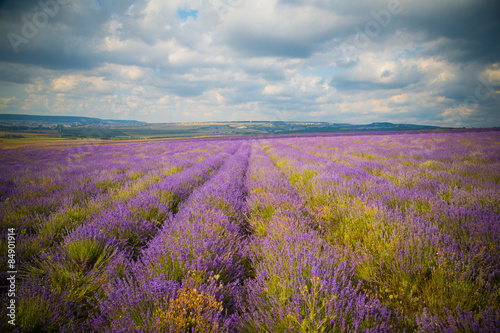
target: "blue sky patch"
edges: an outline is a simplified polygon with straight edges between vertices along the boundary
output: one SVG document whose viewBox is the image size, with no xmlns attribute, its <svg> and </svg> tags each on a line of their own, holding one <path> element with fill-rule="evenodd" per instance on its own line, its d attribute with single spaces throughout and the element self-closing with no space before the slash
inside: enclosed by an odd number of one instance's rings
<svg viewBox="0 0 500 333">
<path fill-rule="evenodd" d="M 397 55 L 395 59 L 398 60 L 402 58 L 403 57 L 405 57 L 413 55 L 417 52 L 422 50 L 425 49 L 424 47 L 420 46 L 418 47 L 417 47 L 413 50 L 407 49 L 403 49 L 401 53 Z"/>
<path fill-rule="evenodd" d="M 197 19 L 198 11 L 199 10 L 190 10 L 184 9 L 186 10 L 178 9 L 177 12 L 177 17 L 183 21 L 185 21 L 189 18 L 187 17 L 191 17 L 195 20 Z"/>
<path fill-rule="evenodd" d="M 406 55 L 412 55 L 419 51 L 424 49 L 424 47 L 420 46 L 418 47 L 417 47 L 413 50 L 405 49 L 404 52 Z"/>
</svg>

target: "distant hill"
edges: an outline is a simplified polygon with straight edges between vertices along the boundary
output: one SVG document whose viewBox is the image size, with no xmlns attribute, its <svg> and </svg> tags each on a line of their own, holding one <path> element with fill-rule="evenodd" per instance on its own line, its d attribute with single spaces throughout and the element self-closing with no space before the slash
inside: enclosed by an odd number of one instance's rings
<svg viewBox="0 0 500 333">
<path fill-rule="evenodd" d="M 11 137 L 20 135 L 83 138 L 118 138 L 122 139 L 141 138 L 172 138 L 228 136 L 289 134 L 363 132 L 428 130 L 441 129 L 440 127 L 434 126 L 411 124 L 395 124 L 387 122 L 379 122 L 363 125 L 357 125 L 342 123 L 316 122 L 261 121 L 204 122 L 186 123 L 149 123 L 132 120 L 116 120 L 74 116 L 44 116 L 32 115 L 0 114 L 0 131 L 4 131 L 4 136 Z"/>
<path fill-rule="evenodd" d="M 0 114 L 0 122 L 30 123 L 51 124 L 80 124 L 84 125 L 101 124 L 138 124 L 145 123 L 140 121 L 132 120 L 119 120 L 103 119 L 86 117 L 76 116 L 49 116 L 33 115 L 11 114 Z"/>
<path fill-rule="evenodd" d="M 394 124 L 386 122 L 382 123 L 381 122 L 363 125 L 356 125 L 341 123 L 315 122 L 296 122 L 274 121 L 235 121 L 231 122 L 207 122 L 185 123 L 164 123 L 146 124 L 142 126 L 130 127 L 124 127 L 120 129 L 131 137 L 165 138 L 182 137 L 232 136 L 249 135 L 299 134 L 310 133 L 329 133 L 391 131 L 432 130 L 441 128 L 436 126 L 432 126 L 411 124 Z"/>
<path fill-rule="evenodd" d="M 409 124 L 395 124 L 388 122 L 374 122 L 374 123 L 363 125 L 339 124 L 338 126 L 344 130 L 353 131 L 361 131 L 370 130 L 368 131 L 377 130 L 389 131 L 392 130 L 411 130 L 434 129 L 439 129 L 442 127 L 425 125 Z"/>
</svg>

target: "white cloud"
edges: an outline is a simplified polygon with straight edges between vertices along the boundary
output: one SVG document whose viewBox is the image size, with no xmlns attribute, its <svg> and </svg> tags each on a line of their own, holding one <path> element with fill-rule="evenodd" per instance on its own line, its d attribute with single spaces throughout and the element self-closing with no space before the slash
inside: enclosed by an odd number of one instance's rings
<svg viewBox="0 0 500 333">
<path fill-rule="evenodd" d="M 498 85 L 500 84 L 500 63 L 495 63 L 491 65 L 491 66 L 481 73 L 481 75 L 488 83 Z"/>
<path fill-rule="evenodd" d="M 85 95 L 91 92 L 102 93 L 112 93 L 114 86 L 113 82 L 107 80 L 103 77 L 90 76 L 78 75 L 63 75 L 59 77 L 52 80 L 52 84 L 51 88 L 52 92 L 67 92 L 75 93 L 81 95 Z"/>
<path fill-rule="evenodd" d="M 285 86 L 281 84 L 279 85 L 266 85 L 266 87 L 264 89 L 263 94 L 268 95 L 276 95 L 280 94 L 285 91 Z"/>
<path fill-rule="evenodd" d="M 10 106 L 14 104 L 18 104 L 16 102 L 18 101 L 17 97 L 13 96 L 9 98 L 6 97 L 2 98 L 0 98 L 0 110 L 2 109 L 6 109 Z"/>
</svg>

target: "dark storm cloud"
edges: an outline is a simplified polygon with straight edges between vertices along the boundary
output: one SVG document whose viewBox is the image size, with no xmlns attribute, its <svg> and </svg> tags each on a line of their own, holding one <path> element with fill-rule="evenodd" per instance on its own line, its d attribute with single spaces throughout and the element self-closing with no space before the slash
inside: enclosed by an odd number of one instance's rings
<svg viewBox="0 0 500 333">
<path fill-rule="evenodd" d="M 454 62 L 475 62 L 488 63 L 500 61 L 500 2 L 493 0 L 477 1 L 464 6 L 459 3 L 449 5 L 439 11 L 427 10 L 413 14 L 410 10 L 402 15 L 399 25 L 410 31 L 424 32 L 427 40 L 446 38 L 450 40 L 444 49 L 434 48 L 426 50 L 426 54 L 440 56 Z"/>
<path fill-rule="evenodd" d="M 339 90 L 348 90 L 352 89 L 363 90 L 390 89 L 400 89 L 405 88 L 420 81 L 423 77 L 422 73 L 406 71 L 398 73 L 393 78 L 394 74 L 390 71 L 386 70 L 381 73 L 378 78 L 371 80 L 364 80 L 361 78 L 357 78 L 356 75 L 348 71 L 335 75 L 330 82 L 330 85 Z M 383 82 L 382 79 L 390 78 L 388 82 Z"/>
<path fill-rule="evenodd" d="M 164 30 L 154 26 L 154 33 L 138 26 L 137 21 L 141 15 L 129 16 L 125 13 L 133 2 L 136 12 L 140 12 L 147 3 L 143 1 L 91 1 L 84 3 L 72 0 L 65 0 L 67 4 L 57 5 L 54 16 L 48 16 L 48 22 L 39 28 L 34 22 L 37 15 L 44 12 L 37 1 L 19 2 L 7 1 L 0 11 L 0 15 L 4 18 L 0 24 L 0 50 L 0 61 L 38 66 L 49 69 L 64 70 L 70 69 L 79 70 L 88 70 L 101 66 L 105 63 L 113 63 L 125 65 L 132 65 L 155 66 L 159 61 L 145 61 L 140 49 L 133 50 L 128 52 L 109 52 L 100 48 L 100 44 L 107 33 L 107 26 L 116 16 L 126 23 L 118 29 L 120 34 L 119 39 L 124 40 L 135 40 L 154 47 L 156 42 L 166 36 L 171 37 Z M 57 3 L 57 0 L 41 0 L 45 3 Z M 181 42 L 186 40 L 180 37 Z M 24 32 L 30 32 L 27 36 Z M 170 70 L 175 72 L 176 68 Z"/>
<path fill-rule="evenodd" d="M 106 55 L 98 51 L 95 47 L 95 42 L 103 32 L 103 28 L 113 14 L 121 13 L 129 6 L 130 1 L 99 1 L 82 2 L 73 0 L 35 0 L 24 1 L 6 0 L 0 10 L 0 47 L 2 51 L 0 55 L 0 61 L 29 64 L 51 69 L 89 69 L 98 66 L 105 60 Z"/>
<path fill-rule="evenodd" d="M 282 38 L 263 35 L 253 35 L 252 32 L 242 31 L 238 32 L 234 32 L 228 40 L 228 41 L 234 49 L 246 56 L 255 57 L 271 56 L 295 58 L 306 58 L 310 56 L 313 51 L 313 45 L 292 39 L 288 40 L 283 40 Z"/>
</svg>

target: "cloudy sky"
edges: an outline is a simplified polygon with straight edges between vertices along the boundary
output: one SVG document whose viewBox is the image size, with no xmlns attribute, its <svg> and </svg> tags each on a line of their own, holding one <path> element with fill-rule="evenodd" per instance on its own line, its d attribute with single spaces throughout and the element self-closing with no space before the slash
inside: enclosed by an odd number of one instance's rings
<svg viewBox="0 0 500 333">
<path fill-rule="evenodd" d="M 0 113 L 51 115 L 78 115 L 111 119 L 133 119 L 151 122 L 173 122 L 243 120 L 319 121 L 361 124 L 381 121 L 467 127 L 500 126 L 500 1 L 493 0 L 198 0 L 0 0 Z"/>
</svg>

